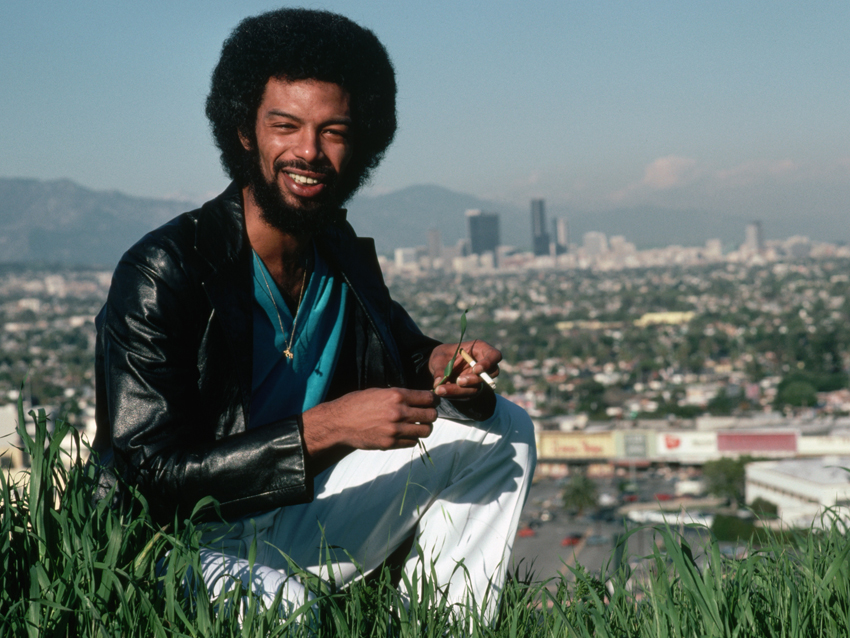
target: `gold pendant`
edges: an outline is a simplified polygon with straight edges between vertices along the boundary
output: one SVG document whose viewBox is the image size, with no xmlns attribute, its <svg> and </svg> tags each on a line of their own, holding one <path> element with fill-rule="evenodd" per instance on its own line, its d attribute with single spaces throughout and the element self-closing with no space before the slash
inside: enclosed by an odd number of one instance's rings
<svg viewBox="0 0 850 638">
<path fill-rule="evenodd" d="M 289 348 L 286 348 L 282 353 L 286 358 L 291 360 L 295 357 Z"/>
</svg>

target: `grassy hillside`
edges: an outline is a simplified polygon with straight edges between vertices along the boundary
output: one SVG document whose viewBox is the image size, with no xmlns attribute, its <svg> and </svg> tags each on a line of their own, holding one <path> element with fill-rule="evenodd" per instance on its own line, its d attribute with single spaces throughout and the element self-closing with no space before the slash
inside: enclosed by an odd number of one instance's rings
<svg viewBox="0 0 850 638">
<path fill-rule="evenodd" d="M 836 520 L 826 528 L 750 551 L 744 560 L 724 558 L 715 542 L 704 548 L 692 548 L 672 530 L 658 529 L 658 543 L 643 574 L 631 573 L 626 560 L 616 572 L 591 577 L 579 566 L 569 578 L 542 583 L 518 572 L 508 581 L 495 620 L 484 623 L 471 608 L 448 607 L 427 578 L 421 582 L 402 581 L 398 589 L 391 586 L 387 574 L 338 592 L 316 582 L 316 602 L 283 616 L 276 601 L 267 609 L 238 583 L 216 600 L 191 575 L 198 572 L 198 534 L 191 520 L 158 529 L 144 512 L 145 502 L 139 498 L 141 514 L 132 517 L 116 513 L 103 504 L 92 505 L 89 498 L 95 479 L 78 458 L 79 438 L 69 454 L 59 444 L 70 428 L 58 422 L 53 438 L 47 437 L 45 414 L 33 415 L 37 426 L 34 440 L 19 428 L 32 467 L 27 479 L 10 484 L 8 476 L 0 478 L 0 636 L 329 636 L 484 636 L 729 637 L 795 637 L 850 636 L 850 544 L 844 525 Z"/>
</svg>

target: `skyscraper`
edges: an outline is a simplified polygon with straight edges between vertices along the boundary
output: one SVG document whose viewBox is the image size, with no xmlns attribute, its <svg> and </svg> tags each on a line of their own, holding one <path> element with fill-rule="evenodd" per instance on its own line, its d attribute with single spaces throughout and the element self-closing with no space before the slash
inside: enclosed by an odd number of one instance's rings
<svg viewBox="0 0 850 638">
<path fill-rule="evenodd" d="M 745 237 L 744 248 L 750 252 L 757 253 L 761 251 L 764 248 L 763 241 L 761 221 L 754 221 L 746 226 L 745 231 Z"/>
<path fill-rule="evenodd" d="M 534 256 L 549 255 L 550 251 L 550 240 L 548 232 L 546 231 L 545 210 L 545 201 L 542 199 L 532 199 L 531 204 L 532 244 Z"/>
<path fill-rule="evenodd" d="M 569 248 L 569 229 L 567 219 L 562 217 L 552 219 L 553 236 L 555 247 L 555 253 L 559 255 L 562 254 L 567 253 Z"/>
<path fill-rule="evenodd" d="M 476 209 L 466 211 L 467 222 L 471 249 L 471 253 L 481 255 L 487 252 L 492 252 L 495 260 L 497 249 L 500 243 L 499 230 L 499 217 L 497 213 L 489 213 Z"/>
<path fill-rule="evenodd" d="M 439 229 L 432 229 L 434 228 L 428 230 L 428 255 L 433 267 L 433 262 L 442 257 L 442 244 L 441 233 Z"/>
</svg>

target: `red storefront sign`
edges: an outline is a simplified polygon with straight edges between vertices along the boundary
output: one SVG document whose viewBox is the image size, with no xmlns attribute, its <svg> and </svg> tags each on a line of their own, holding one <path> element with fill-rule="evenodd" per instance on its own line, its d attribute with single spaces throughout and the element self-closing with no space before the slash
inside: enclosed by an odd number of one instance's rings
<svg viewBox="0 0 850 638">
<path fill-rule="evenodd" d="M 723 452 L 749 453 L 772 452 L 786 452 L 795 453 L 797 449 L 797 434 L 793 432 L 717 432 L 717 439 L 718 451 Z"/>
</svg>

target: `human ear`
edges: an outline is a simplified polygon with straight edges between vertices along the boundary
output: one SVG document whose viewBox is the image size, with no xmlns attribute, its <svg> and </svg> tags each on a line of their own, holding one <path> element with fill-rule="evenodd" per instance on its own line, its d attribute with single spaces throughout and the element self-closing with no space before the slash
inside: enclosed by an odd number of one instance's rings
<svg viewBox="0 0 850 638">
<path fill-rule="evenodd" d="M 246 151 L 250 151 L 253 149 L 253 145 L 249 137 L 240 129 L 238 132 L 238 136 L 241 143 L 243 147 Z"/>
</svg>

